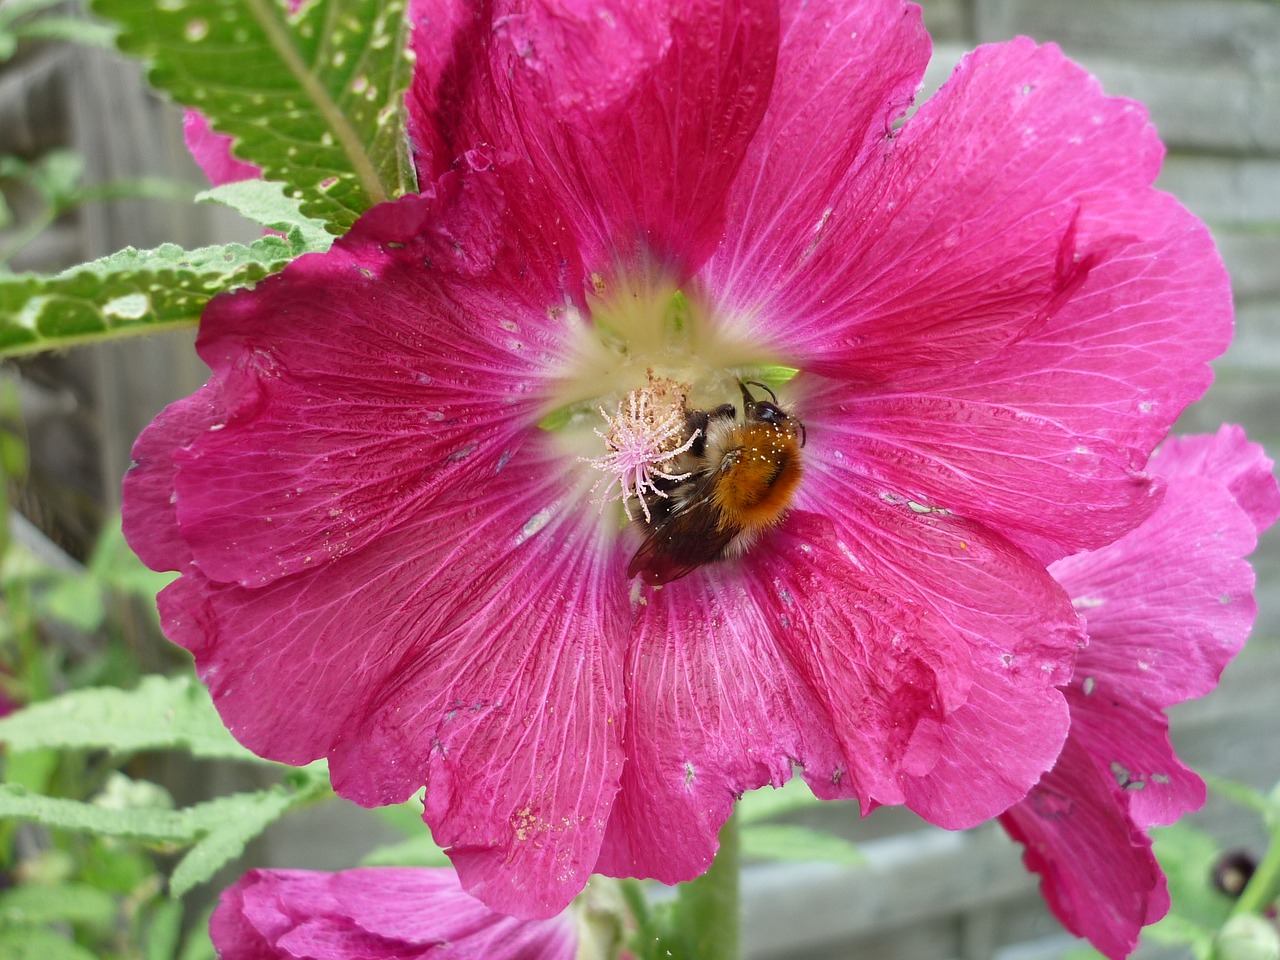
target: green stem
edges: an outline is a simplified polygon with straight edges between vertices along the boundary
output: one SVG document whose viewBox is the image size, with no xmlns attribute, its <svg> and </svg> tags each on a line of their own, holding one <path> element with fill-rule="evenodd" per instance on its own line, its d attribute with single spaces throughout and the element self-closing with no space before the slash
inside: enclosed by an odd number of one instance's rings
<svg viewBox="0 0 1280 960">
<path fill-rule="evenodd" d="M 1261 914 L 1265 908 L 1280 898 L 1280 825 L 1272 831 L 1268 850 L 1238 899 L 1232 911 L 1233 916 L 1249 914 Z"/>
<path fill-rule="evenodd" d="M 710 868 L 700 877 L 678 886 L 674 934 L 682 960 L 739 960 L 739 892 L 740 846 L 736 811 L 725 824 L 719 835 L 719 850 Z"/>
</svg>

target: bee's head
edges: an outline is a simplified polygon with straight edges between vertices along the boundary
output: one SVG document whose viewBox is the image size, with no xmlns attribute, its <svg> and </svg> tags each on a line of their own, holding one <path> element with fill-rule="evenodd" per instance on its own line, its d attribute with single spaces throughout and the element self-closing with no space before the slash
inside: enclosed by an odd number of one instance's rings
<svg viewBox="0 0 1280 960">
<path fill-rule="evenodd" d="M 749 421 L 753 420 L 767 423 L 777 427 L 789 430 L 799 437 L 802 448 L 807 440 L 804 424 L 778 406 L 776 394 L 766 385 L 758 381 L 738 381 L 744 400 L 744 418 Z M 748 385 L 759 387 L 769 394 L 770 400 L 756 400 L 748 389 Z"/>
</svg>

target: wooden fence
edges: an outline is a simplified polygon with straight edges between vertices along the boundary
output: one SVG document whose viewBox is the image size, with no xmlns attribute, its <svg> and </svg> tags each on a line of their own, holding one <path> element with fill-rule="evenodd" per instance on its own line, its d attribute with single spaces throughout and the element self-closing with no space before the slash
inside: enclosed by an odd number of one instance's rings
<svg viewBox="0 0 1280 960">
<path fill-rule="evenodd" d="M 928 0 L 924 9 L 937 49 L 925 87 L 936 88 L 966 48 L 1020 34 L 1055 42 L 1100 77 L 1109 92 L 1145 101 L 1170 150 L 1160 183 L 1210 224 L 1233 277 L 1238 319 L 1236 344 L 1217 365 L 1215 386 L 1178 424 L 1183 432 L 1211 430 L 1224 420 L 1238 422 L 1274 452 L 1280 451 L 1280 1 L 1249 0 Z M 870 860 L 866 867 L 763 865 L 750 867 L 744 880 L 745 944 L 754 960 L 979 960 L 1038 960 L 1060 956 L 1075 946 L 1045 911 L 1015 847 L 996 828 L 953 834 L 928 827 L 902 811 L 884 810 L 862 823 L 847 806 L 829 805 L 810 819 L 859 842 Z M 137 66 L 98 54 L 47 48 L 30 53 L 0 74 L 0 151 L 32 155 L 54 146 L 71 146 L 87 157 L 91 181 L 148 173 L 197 178 L 181 146 L 178 112 L 144 91 Z M 133 436 L 164 404 L 196 387 L 204 376 L 185 335 L 169 335 L 123 349 L 80 350 L 22 365 L 32 438 L 62 437 L 42 454 L 50 484 L 71 483 L 100 511 L 113 507 Z M 1260 614 L 1255 642 L 1227 672 L 1218 694 L 1174 711 L 1175 744 L 1197 768 L 1266 788 L 1280 779 L 1280 694 L 1280 531 L 1270 533 L 1257 554 Z M 252 229 L 211 208 L 135 202 L 88 209 L 50 234 L 32 253 L 32 265 L 53 269 L 132 244 L 196 243 L 252 237 Z M 337 868 L 351 864 L 359 849 L 381 835 L 377 823 L 352 813 L 336 828 L 329 813 L 313 810 L 283 823 L 253 855 L 281 865 Z M 1226 803 L 1213 799 L 1193 821 L 1234 845 L 1259 842 L 1257 828 Z M 316 846 L 311 837 L 347 835 L 346 847 Z M 74 542 L 76 523 L 52 518 Z M 1144 950 L 1143 957 L 1180 956 L 1174 951 Z"/>
</svg>

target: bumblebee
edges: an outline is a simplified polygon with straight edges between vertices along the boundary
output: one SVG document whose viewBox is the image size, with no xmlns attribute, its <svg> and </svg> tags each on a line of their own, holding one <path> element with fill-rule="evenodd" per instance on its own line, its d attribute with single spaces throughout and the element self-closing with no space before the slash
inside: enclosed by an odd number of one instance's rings
<svg viewBox="0 0 1280 960">
<path fill-rule="evenodd" d="M 712 410 L 685 410 L 687 436 L 695 438 L 680 461 L 681 480 L 660 481 L 656 490 L 643 495 L 648 519 L 638 521 L 646 531 L 645 539 L 629 563 L 628 577 L 638 576 L 654 587 L 677 579 L 706 563 L 743 553 L 764 530 L 782 520 L 802 477 L 801 449 L 807 440 L 803 423 L 778 405 L 775 393 L 758 381 L 739 382 L 744 404 L 741 421 L 733 404 L 725 404 Z M 769 395 L 769 400 L 756 400 L 747 386 L 758 387 Z"/>
</svg>

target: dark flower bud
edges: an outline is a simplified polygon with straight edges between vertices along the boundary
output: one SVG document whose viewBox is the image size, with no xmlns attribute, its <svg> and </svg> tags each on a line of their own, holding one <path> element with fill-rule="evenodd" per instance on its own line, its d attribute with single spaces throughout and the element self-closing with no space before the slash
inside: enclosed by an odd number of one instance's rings
<svg viewBox="0 0 1280 960">
<path fill-rule="evenodd" d="M 1213 881 L 1216 888 L 1233 899 L 1239 897 L 1247 885 L 1257 867 L 1257 858 L 1247 850 L 1237 849 L 1224 854 L 1215 865 L 1213 873 Z"/>
</svg>

